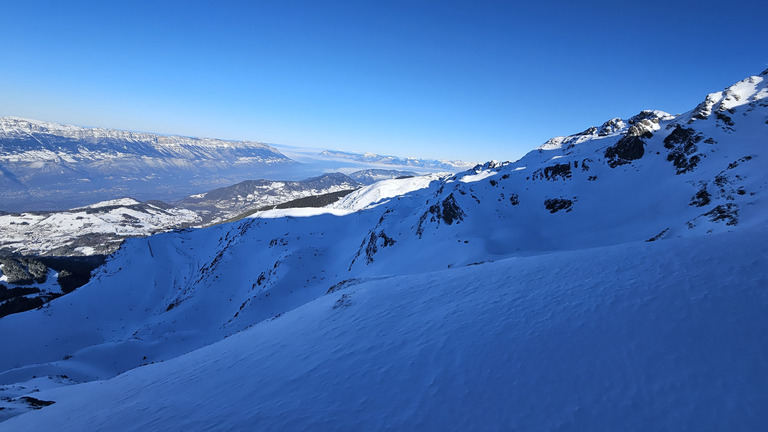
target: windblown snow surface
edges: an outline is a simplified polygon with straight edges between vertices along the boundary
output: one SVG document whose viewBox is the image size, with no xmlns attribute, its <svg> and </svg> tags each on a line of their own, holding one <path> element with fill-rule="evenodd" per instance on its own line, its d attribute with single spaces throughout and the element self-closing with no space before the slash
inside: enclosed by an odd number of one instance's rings
<svg viewBox="0 0 768 432">
<path fill-rule="evenodd" d="M 132 430 L 378 430 L 383 428 L 441 430 L 758 430 L 765 424 L 768 395 L 768 333 L 765 328 L 768 311 L 768 232 L 763 229 L 649 244 L 639 243 L 500 261 L 483 265 L 372 281 L 327 296 L 212 345 L 172 360 L 138 368 L 112 379 L 36 393 L 35 397 L 58 402 L 44 409 L 0 424 L 0 430 Z"/>
<path fill-rule="evenodd" d="M 768 94 L 765 72 L 710 95 L 691 112 L 676 116 L 649 110 L 629 119 L 614 119 L 576 135 L 555 138 L 515 163 L 490 162 L 460 174 L 381 181 L 352 193 L 329 208 L 267 211 L 237 222 L 128 240 L 86 285 L 36 310 L 0 318 L 0 338 L 7 348 L 0 364 L 0 431 L 35 430 L 414 430 L 760 430 L 768 421 L 768 172 Z"/>
</svg>

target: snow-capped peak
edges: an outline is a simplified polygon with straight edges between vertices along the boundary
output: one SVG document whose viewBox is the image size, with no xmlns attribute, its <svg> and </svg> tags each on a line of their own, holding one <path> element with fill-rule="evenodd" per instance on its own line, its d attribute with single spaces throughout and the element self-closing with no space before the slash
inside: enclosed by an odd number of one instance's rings
<svg viewBox="0 0 768 432">
<path fill-rule="evenodd" d="M 683 116 L 688 122 L 692 122 L 696 120 L 708 120 L 714 111 L 716 119 L 722 122 L 728 126 L 732 126 L 731 124 L 732 120 L 730 116 L 735 108 L 745 105 L 749 105 L 749 110 L 753 109 L 759 104 L 764 106 L 765 102 L 761 102 L 768 97 L 768 89 L 766 85 L 766 73 L 768 70 L 756 76 L 751 76 L 728 87 L 721 91 L 708 94 L 703 102 L 698 105 L 690 112 Z"/>
</svg>

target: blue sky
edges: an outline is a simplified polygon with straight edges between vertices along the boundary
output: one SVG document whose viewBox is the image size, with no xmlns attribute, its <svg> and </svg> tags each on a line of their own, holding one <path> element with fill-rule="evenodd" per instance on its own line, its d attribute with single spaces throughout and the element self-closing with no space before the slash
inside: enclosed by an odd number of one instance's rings
<svg viewBox="0 0 768 432">
<path fill-rule="evenodd" d="M 0 87 L 0 114 L 82 125 L 230 139 L 244 139 L 292 145 L 411 156 L 471 160 L 516 159 L 552 136 L 578 132 L 616 116 L 626 118 L 646 108 L 678 113 L 692 108 L 707 94 L 768 68 L 764 20 L 768 13 L 767 2 L 681 1 L 677 2 L 537 1 L 240 1 L 5 1 L 0 16 L 0 38 L 3 42 Z"/>
</svg>

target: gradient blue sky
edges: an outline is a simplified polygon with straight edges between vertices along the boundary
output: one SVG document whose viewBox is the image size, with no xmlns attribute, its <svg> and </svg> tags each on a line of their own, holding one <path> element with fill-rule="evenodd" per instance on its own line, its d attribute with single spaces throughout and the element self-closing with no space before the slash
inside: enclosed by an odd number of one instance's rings
<svg viewBox="0 0 768 432">
<path fill-rule="evenodd" d="M 516 159 L 552 136 L 575 133 L 616 116 L 626 118 L 646 108 L 678 113 L 693 108 L 705 95 L 768 68 L 765 18 L 768 14 L 768 2 L 680 1 L 617 2 L 613 1 L 290 1 L 66 1 L 4 0 L 0 12 L 1 69 L 0 114 L 81 125 L 230 139 L 243 139 L 302 146 L 423 157 L 473 160 Z"/>
</svg>

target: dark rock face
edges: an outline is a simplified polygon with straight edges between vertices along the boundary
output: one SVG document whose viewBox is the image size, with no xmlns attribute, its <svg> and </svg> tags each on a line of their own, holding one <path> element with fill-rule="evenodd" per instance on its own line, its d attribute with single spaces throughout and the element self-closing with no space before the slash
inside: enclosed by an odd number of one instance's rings
<svg viewBox="0 0 768 432">
<path fill-rule="evenodd" d="M 662 238 L 668 233 L 670 229 L 668 228 L 666 228 L 658 234 L 657 235 L 646 240 L 646 242 L 651 242 L 656 241 Z"/>
<path fill-rule="evenodd" d="M 460 222 L 466 215 L 458 205 L 452 193 L 442 202 L 442 211 L 438 213 L 438 217 L 442 217 L 443 220 L 449 225 Z"/>
<path fill-rule="evenodd" d="M 677 170 L 677 175 L 682 174 L 693 170 L 700 161 L 703 154 L 695 154 L 698 150 L 697 144 L 703 137 L 692 129 L 682 127 L 677 124 L 675 128 L 664 140 L 664 147 L 671 150 L 666 159 L 672 162 Z"/>
<path fill-rule="evenodd" d="M 449 225 L 460 222 L 466 216 L 457 203 L 453 194 L 453 192 L 440 203 L 432 205 L 425 214 L 430 213 L 433 215 L 431 220 L 436 221 L 442 220 Z M 426 219 L 423 215 L 421 219 Z"/>
<path fill-rule="evenodd" d="M 632 117 L 627 120 L 628 124 L 633 125 L 640 123 L 647 120 L 647 121 L 657 123 L 659 122 L 660 118 L 657 112 L 650 110 L 644 110 Z"/>
<path fill-rule="evenodd" d="M 511 204 L 512 205 L 514 206 L 519 205 L 519 196 L 516 194 L 511 194 L 509 199 Z"/>
<path fill-rule="evenodd" d="M 363 280 L 355 277 L 350 279 L 343 280 L 337 283 L 332 286 L 327 290 L 326 294 L 330 294 L 337 291 L 359 283 Z"/>
<path fill-rule="evenodd" d="M 607 148 L 605 152 L 605 156 L 607 160 L 608 165 L 612 168 L 629 163 L 634 160 L 642 158 L 644 154 L 644 149 L 645 143 L 642 137 L 651 137 L 652 135 L 649 131 L 640 136 L 630 135 L 628 134 L 620 139 L 615 145 Z"/>
<path fill-rule="evenodd" d="M 730 116 L 721 111 L 714 112 L 716 117 L 719 122 L 723 123 L 722 129 L 726 131 L 734 131 L 733 126 L 735 126 L 734 122 Z"/>
<path fill-rule="evenodd" d="M 734 226 L 738 224 L 738 205 L 731 203 L 726 204 L 718 205 L 710 211 L 704 214 L 704 216 L 709 216 L 710 220 L 714 222 L 718 222 L 725 221 L 726 225 L 730 226 Z"/>
<path fill-rule="evenodd" d="M 555 213 L 561 210 L 568 212 L 572 210 L 573 201 L 568 199 L 560 198 L 552 198 L 550 199 L 546 199 L 544 203 L 546 209 L 550 211 L 550 213 Z"/>
<path fill-rule="evenodd" d="M 484 170 L 495 169 L 501 168 L 505 166 L 511 162 L 506 161 L 504 162 L 492 160 L 487 162 L 483 164 L 478 164 L 473 167 L 471 171 L 478 173 Z"/>
<path fill-rule="evenodd" d="M 583 136 L 594 135 L 598 130 L 598 128 L 593 126 L 579 133 L 575 134 L 577 136 Z"/>
<path fill-rule="evenodd" d="M 557 164 L 540 169 L 535 171 L 532 175 L 533 180 L 539 179 L 543 179 L 553 181 L 560 179 L 568 179 L 572 177 L 572 173 L 570 164 L 566 163 L 567 164 Z"/>
<path fill-rule="evenodd" d="M 378 251 L 380 247 L 388 247 L 393 245 L 397 242 L 393 238 L 389 237 L 384 231 L 380 231 L 379 233 L 371 232 L 369 238 L 368 243 L 365 250 L 366 262 L 369 264 L 374 261 L 373 257 Z"/>
<path fill-rule="evenodd" d="M 51 405 L 55 403 L 54 401 L 49 401 L 41 400 L 33 397 L 25 396 L 20 398 L 28 404 L 31 408 L 36 409 L 40 409 L 47 406 Z"/>
<path fill-rule="evenodd" d="M 752 156 L 747 155 L 733 162 L 728 165 L 727 169 L 732 169 L 738 167 L 740 163 L 752 160 Z"/>
<path fill-rule="evenodd" d="M 457 203 L 453 193 L 451 193 L 440 203 L 432 205 L 419 219 L 419 224 L 416 233 L 420 239 L 423 235 L 425 224 L 428 218 L 430 221 L 439 223 L 441 220 L 449 225 L 462 221 L 466 215 Z"/>
<path fill-rule="evenodd" d="M 690 205 L 694 206 L 701 207 L 708 205 L 711 201 L 711 195 L 707 190 L 705 186 L 704 186 L 693 196 L 691 200 Z"/>
</svg>

